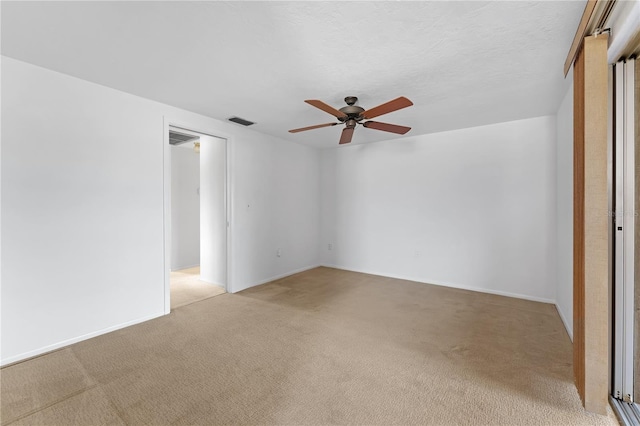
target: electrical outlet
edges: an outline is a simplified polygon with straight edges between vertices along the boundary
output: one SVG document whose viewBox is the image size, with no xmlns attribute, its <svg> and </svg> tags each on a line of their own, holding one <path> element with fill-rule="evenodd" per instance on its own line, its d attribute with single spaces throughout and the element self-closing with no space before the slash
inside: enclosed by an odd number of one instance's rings
<svg viewBox="0 0 640 426">
<path fill-rule="evenodd" d="M 330 243 L 328 245 L 328 250 L 332 251 L 331 250 L 333 249 L 333 245 L 334 244 Z"/>
<path fill-rule="evenodd" d="M 278 247 L 276 254 L 277 257 L 281 257 L 282 255 L 282 250 L 279 248 Z"/>
<path fill-rule="evenodd" d="M 417 258 L 419 258 L 421 256 L 421 252 L 418 250 L 417 249 L 414 253 L 414 257 Z"/>
</svg>

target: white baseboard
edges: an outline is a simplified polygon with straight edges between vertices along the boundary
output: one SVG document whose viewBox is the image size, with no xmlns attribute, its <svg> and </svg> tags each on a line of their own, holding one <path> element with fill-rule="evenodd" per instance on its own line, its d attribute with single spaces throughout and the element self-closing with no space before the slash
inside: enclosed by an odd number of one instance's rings
<svg viewBox="0 0 640 426">
<path fill-rule="evenodd" d="M 243 290 L 283 278 L 312 269 L 322 266 L 337 269 L 417 282 L 486 293 L 540 302 L 554 304 L 563 323 L 572 341 L 573 337 L 572 329 L 568 327 L 568 323 L 564 314 L 554 300 L 507 292 L 443 282 L 431 281 L 426 281 L 412 277 L 361 270 L 338 265 L 326 264 L 316 264 L 283 273 L 254 283 L 242 289 Z M 104 334 L 166 315 L 162 312 L 145 317 L 140 318 L 90 333 L 69 339 L 34 350 L 0 360 L 0 366 L 4 367 L 8 365 L 41 355 L 64 347 L 85 340 Z"/>
<path fill-rule="evenodd" d="M 558 304 L 556 304 L 556 308 L 561 319 L 570 338 L 573 343 L 573 331 L 572 327 L 570 327 L 566 317 L 562 310 L 560 308 Z"/>
<path fill-rule="evenodd" d="M 542 298 L 528 295 L 501 291 L 477 287 L 461 285 L 453 283 L 437 281 L 426 281 L 420 278 L 370 271 L 355 269 L 338 265 L 326 264 L 321 265 L 321 266 L 355 272 L 381 276 L 385 277 L 398 279 L 441 286 L 479 292 L 503 296 L 516 298 L 538 302 L 553 304 L 555 305 L 556 301 L 551 299 Z"/>
<path fill-rule="evenodd" d="M 93 332 L 69 339 L 34 350 L 0 360 L 0 366 L 4 367 L 11 364 L 29 359 L 70 345 L 82 341 L 104 334 L 114 331 L 140 323 L 165 315 L 165 313 L 163 312 L 123 323 L 94 332 Z"/>
<path fill-rule="evenodd" d="M 236 291 L 241 291 L 249 288 L 268 283 L 269 282 L 284 278 L 302 272 L 319 267 L 324 265 L 315 264 L 314 265 L 301 268 L 294 270 L 275 276 L 259 281 L 244 287 Z"/>
</svg>

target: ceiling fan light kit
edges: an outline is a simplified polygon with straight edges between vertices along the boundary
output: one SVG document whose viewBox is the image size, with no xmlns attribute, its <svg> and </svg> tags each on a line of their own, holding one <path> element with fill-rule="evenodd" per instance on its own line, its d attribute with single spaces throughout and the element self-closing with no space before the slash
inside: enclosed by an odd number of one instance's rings
<svg viewBox="0 0 640 426">
<path fill-rule="evenodd" d="M 407 98 L 402 96 L 368 110 L 356 105 L 358 98 L 354 96 L 348 96 L 344 99 L 347 106 L 337 109 L 319 100 L 305 100 L 305 102 L 334 116 L 340 121 L 338 122 L 327 123 L 289 130 L 290 134 L 319 128 L 332 126 L 343 123 L 345 126 L 340 137 L 339 144 L 347 144 L 351 142 L 354 130 L 357 124 L 361 124 L 367 128 L 399 134 L 405 134 L 412 128 L 404 126 L 373 121 L 363 121 L 410 106 L 414 104 Z"/>
</svg>

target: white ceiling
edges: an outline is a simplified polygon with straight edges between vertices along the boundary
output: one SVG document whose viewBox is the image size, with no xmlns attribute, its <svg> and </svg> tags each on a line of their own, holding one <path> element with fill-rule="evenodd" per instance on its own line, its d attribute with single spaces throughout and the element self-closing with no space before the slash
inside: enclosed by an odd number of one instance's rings
<svg viewBox="0 0 640 426">
<path fill-rule="evenodd" d="M 586 1 L 581 1 L 314 2 L 2 2 L 2 54 L 130 93 L 223 120 L 235 115 L 255 122 L 255 130 L 315 147 L 335 147 L 341 130 L 336 126 L 290 135 L 288 129 L 334 121 L 334 117 L 302 102 L 306 99 L 319 99 L 337 108 L 344 106 L 343 97 L 355 94 L 366 109 L 403 95 L 414 101 L 414 106 L 379 117 L 375 120 L 413 127 L 408 136 L 556 113 L 566 88 L 561 69 Z M 403 136 L 358 127 L 352 143 L 384 140 Z"/>
</svg>

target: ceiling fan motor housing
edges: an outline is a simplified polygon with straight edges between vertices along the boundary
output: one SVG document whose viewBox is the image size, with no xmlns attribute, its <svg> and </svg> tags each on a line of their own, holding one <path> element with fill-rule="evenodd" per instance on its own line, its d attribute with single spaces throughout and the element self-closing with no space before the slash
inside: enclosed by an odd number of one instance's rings
<svg viewBox="0 0 640 426">
<path fill-rule="evenodd" d="M 337 117 L 342 122 L 346 122 L 349 128 L 349 122 L 353 121 L 354 122 L 353 126 L 364 118 L 360 114 L 365 111 L 364 108 L 355 105 L 358 98 L 353 96 L 345 97 L 345 101 L 347 104 L 347 106 L 340 108 L 340 111 L 347 115 L 346 117 Z"/>
</svg>

